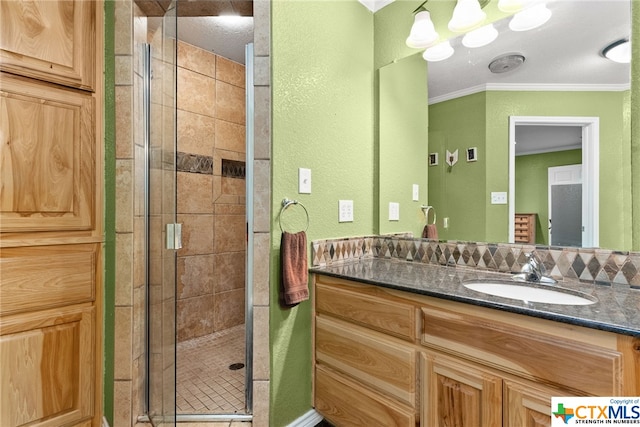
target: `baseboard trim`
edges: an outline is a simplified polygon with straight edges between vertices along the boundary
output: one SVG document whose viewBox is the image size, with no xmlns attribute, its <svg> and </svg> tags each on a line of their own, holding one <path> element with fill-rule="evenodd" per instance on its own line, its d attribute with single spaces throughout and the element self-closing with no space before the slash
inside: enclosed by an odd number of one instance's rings
<svg viewBox="0 0 640 427">
<path fill-rule="evenodd" d="M 316 412 L 313 408 L 306 413 L 301 416 L 288 425 L 288 427 L 314 427 L 324 419 L 318 412 Z"/>
</svg>

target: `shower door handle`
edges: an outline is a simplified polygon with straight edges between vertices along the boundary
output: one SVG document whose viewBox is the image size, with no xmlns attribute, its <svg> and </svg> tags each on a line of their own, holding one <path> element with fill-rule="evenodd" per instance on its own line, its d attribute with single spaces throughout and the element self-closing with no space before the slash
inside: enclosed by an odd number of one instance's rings
<svg viewBox="0 0 640 427">
<path fill-rule="evenodd" d="M 182 223 L 167 223 L 166 226 L 166 249 L 173 250 L 182 249 Z"/>
</svg>

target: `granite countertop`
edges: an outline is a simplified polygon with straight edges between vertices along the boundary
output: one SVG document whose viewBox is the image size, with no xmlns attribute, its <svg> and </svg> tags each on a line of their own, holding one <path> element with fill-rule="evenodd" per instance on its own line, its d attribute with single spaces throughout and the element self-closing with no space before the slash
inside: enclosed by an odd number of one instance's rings
<svg viewBox="0 0 640 427">
<path fill-rule="evenodd" d="M 597 298 L 598 302 L 590 305 L 564 305 L 521 301 L 514 299 L 493 296 L 468 289 L 464 286 L 465 282 L 473 280 L 510 280 L 512 275 L 469 268 L 444 266 L 385 258 L 364 258 L 357 261 L 340 263 L 328 266 L 311 268 L 310 272 L 424 295 L 512 312 L 632 336 L 640 336 L 640 290 L 624 285 L 603 286 L 586 283 L 575 280 L 566 280 L 554 285 L 585 293 Z"/>
</svg>

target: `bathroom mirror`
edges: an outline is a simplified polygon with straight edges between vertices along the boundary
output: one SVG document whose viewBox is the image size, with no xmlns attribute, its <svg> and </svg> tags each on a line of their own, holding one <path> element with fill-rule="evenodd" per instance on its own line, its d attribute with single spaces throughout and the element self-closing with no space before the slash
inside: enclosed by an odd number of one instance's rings
<svg viewBox="0 0 640 427">
<path fill-rule="evenodd" d="M 428 63 L 429 117 L 429 151 L 443 157 L 447 150 L 463 153 L 455 166 L 449 166 L 444 162 L 428 168 L 428 204 L 436 208 L 440 239 L 474 241 L 509 242 L 514 213 L 537 213 L 536 244 L 550 245 L 547 187 L 547 168 L 582 162 L 582 135 L 567 137 L 568 150 L 574 150 L 570 155 L 553 144 L 549 148 L 530 144 L 564 139 L 564 135 L 548 135 L 548 125 L 557 117 L 598 118 L 600 140 L 598 157 L 599 177 L 596 181 L 599 192 L 594 203 L 598 234 L 589 246 L 626 250 L 631 248 L 630 180 L 630 103 L 629 86 L 630 66 L 605 59 L 600 53 L 607 45 L 630 35 L 630 0 L 588 1 L 558 0 L 547 3 L 553 15 L 545 25 L 529 31 L 516 32 L 509 29 L 510 17 L 495 23 L 500 35 L 491 45 L 473 49 L 464 48 L 461 36 L 451 41 L 456 53 L 445 61 Z M 510 117 L 550 117 L 544 129 L 528 128 L 516 145 L 519 151 L 527 151 L 538 156 L 527 163 L 523 155 L 509 163 Z M 489 62 L 504 54 L 520 54 L 525 57 L 520 66 L 502 73 L 490 73 Z M 475 161 L 468 161 L 464 155 L 469 148 L 476 148 Z M 528 175 L 519 176 L 518 163 L 526 163 Z M 498 201 L 505 194 L 508 204 Z M 491 202 L 492 194 L 498 198 L 497 204 Z M 512 180 L 515 186 L 510 188 L 510 163 Z M 573 159 L 558 162 L 561 156 Z M 443 228 L 446 217 L 449 228 Z M 532 200 L 542 200 L 538 205 Z"/>
</svg>

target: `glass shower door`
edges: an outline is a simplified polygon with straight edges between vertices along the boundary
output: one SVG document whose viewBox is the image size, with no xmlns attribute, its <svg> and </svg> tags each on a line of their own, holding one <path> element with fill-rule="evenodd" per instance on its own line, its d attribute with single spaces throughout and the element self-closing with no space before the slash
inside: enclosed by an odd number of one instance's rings
<svg viewBox="0 0 640 427">
<path fill-rule="evenodd" d="M 174 0 L 163 18 L 148 18 L 148 45 L 145 45 L 144 105 L 145 119 L 144 143 L 145 173 L 145 250 L 147 261 L 145 274 L 147 294 L 147 413 L 154 426 L 175 425 L 176 353 L 176 249 L 180 249 L 179 229 L 176 223 L 176 128 L 177 22 L 176 5 Z"/>
</svg>

